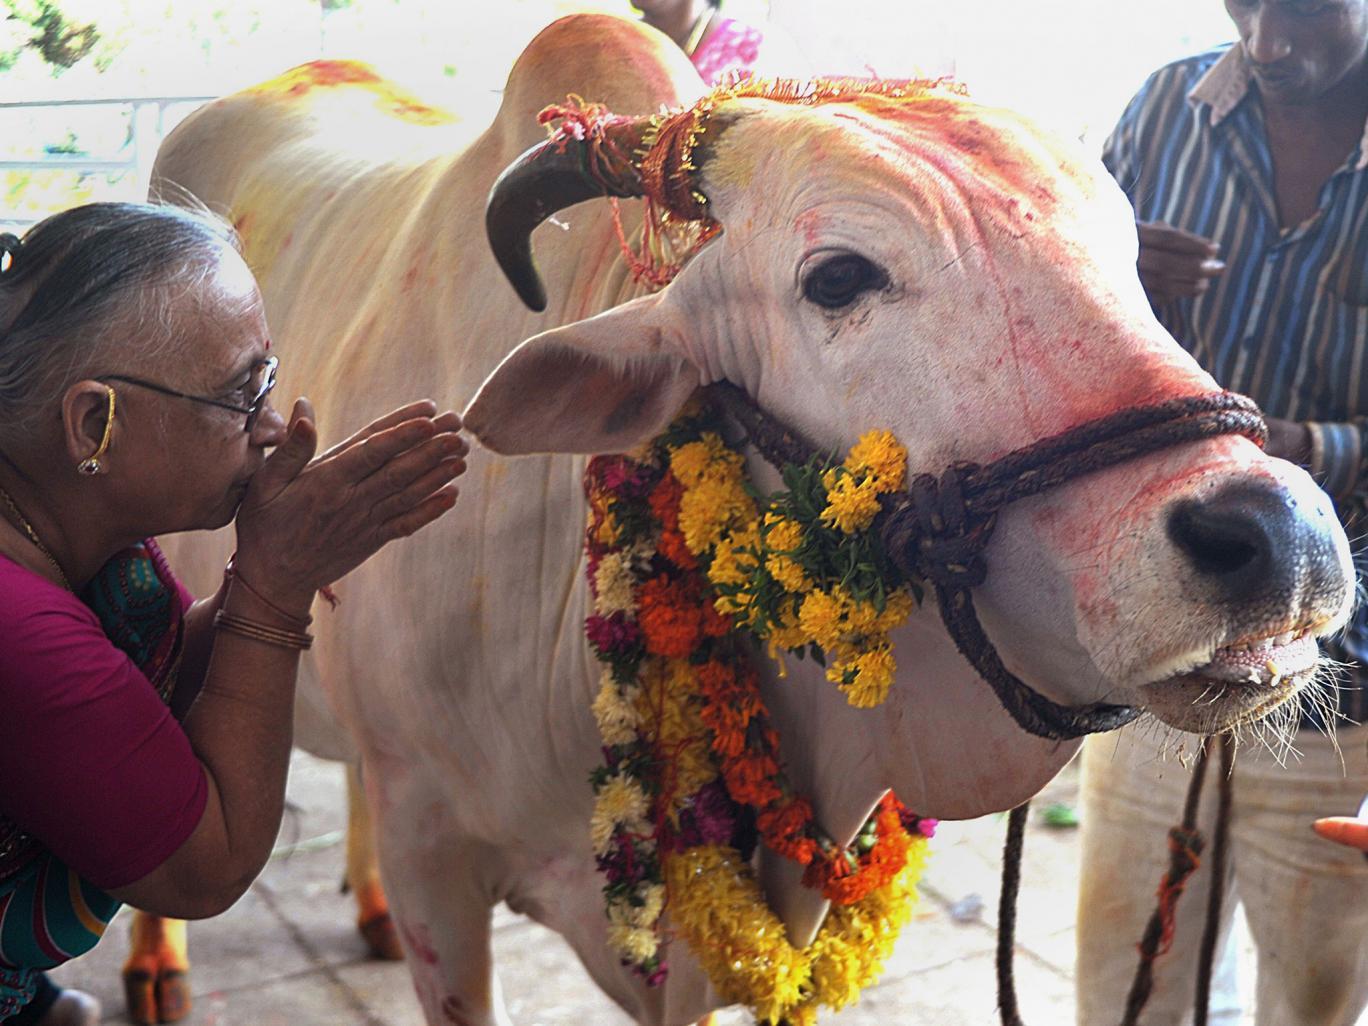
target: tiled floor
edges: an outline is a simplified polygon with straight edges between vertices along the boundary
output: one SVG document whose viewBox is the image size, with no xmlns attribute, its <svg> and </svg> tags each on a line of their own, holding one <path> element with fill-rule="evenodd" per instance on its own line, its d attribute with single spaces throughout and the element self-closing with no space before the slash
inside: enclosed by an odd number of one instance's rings
<svg viewBox="0 0 1368 1026">
<path fill-rule="evenodd" d="M 292 808 L 282 832 L 281 851 L 245 898 L 225 916 L 190 927 L 195 1007 L 186 1026 L 422 1026 L 422 1018 L 403 965 L 369 962 L 353 925 L 352 899 L 339 893 L 343 859 L 344 793 L 340 767 L 297 752 L 288 793 Z M 860 1005 L 822 1020 L 835 1026 L 988 1026 L 996 1022 L 993 963 L 998 866 L 1005 816 L 943 825 L 935 841 L 918 914 L 878 985 L 867 991 Z M 1050 830 L 1034 820 L 1027 834 L 1016 970 L 1024 1020 L 1032 1026 L 1067 1026 L 1072 1023 L 1073 892 L 1077 863 L 1076 830 Z M 500 908 L 494 941 L 509 1013 L 516 1026 L 631 1026 L 628 1019 L 588 983 L 572 954 L 555 934 Z M 119 970 L 126 950 L 126 911 L 95 952 L 59 970 L 58 980 L 93 991 L 104 1002 L 107 1022 L 124 1022 Z M 1070 766 L 1036 803 L 1073 798 L 1077 775 Z M 971 907 L 981 898 L 982 913 L 963 922 L 951 915 L 952 906 Z M 749 1026 L 749 1018 L 736 1009 L 720 1015 L 720 1026 Z"/>
</svg>

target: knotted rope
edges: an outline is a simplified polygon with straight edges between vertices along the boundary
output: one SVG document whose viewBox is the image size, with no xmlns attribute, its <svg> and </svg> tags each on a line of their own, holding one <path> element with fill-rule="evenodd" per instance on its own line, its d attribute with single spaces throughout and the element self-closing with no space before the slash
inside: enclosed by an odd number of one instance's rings
<svg viewBox="0 0 1368 1026">
<path fill-rule="evenodd" d="M 914 476 L 906 492 L 885 497 L 879 523 L 885 548 L 904 575 L 929 582 L 936 592 L 941 616 L 959 651 L 993 689 L 1002 704 L 1022 728 L 1035 735 L 1060 741 L 1115 728 L 1136 718 L 1138 709 L 1102 703 L 1070 708 L 1051 701 L 1006 669 L 979 621 L 970 590 L 984 583 L 987 572 L 985 552 L 1002 507 L 1090 473 L 1182 443 L 1232 434 L 1244 435 L 1262 446 L 1268 437 L 1265 422 L 1253 400 L 1228 392 L 1217 392 L 1131 408 L 1094 420 L 1016 450 L 986 465 L 957 462 L 937 476 L 925 473 Z M 739 423 L 758 452 L 777 469 L 787 464 L 806 465 L 822 455 L 811 443 L 755 406 L 746 394 L 727 382 L 707 388 L 714 401 Z"/>
</svg>

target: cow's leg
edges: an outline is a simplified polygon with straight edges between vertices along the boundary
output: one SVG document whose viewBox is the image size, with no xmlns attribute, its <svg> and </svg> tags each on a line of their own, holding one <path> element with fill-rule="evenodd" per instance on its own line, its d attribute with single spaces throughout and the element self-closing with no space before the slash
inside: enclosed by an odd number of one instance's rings
<svg viewBox="0 0 1368 1026">
<path fill-rule="evenodd" d="M 1368 725 L 1340 730 L 1338 753 L 1324 736 L 1303 731 L 1296 740 L 1303 757 L 1281 768 L 1270 759 L 1238 758 L 1234 786 L 1238 814 L 1234 826 L 1236 868 L 1246 913 L 1258 952 L 1257 1026 L 1353 1026 L 1368 1005 L 1368 864 L 1361 853 L 1328 842 L 1311 833 L 1310 821 L 1327 809 L 1351 815 L 1368 789 Z"/>
<path fill-rule="evenodd" d="M 128 1018 L 138 1024 L 171 1023 L 184 1018 L 191 1009 L 186 921 L 161 917 L 135 910 L 130 927 L 130 950 L 122 971 Z"/>
<path fill-rule="evenodd" d="M 460 849 L 456 841 L 444 851 L 429 851 L 427 859 L 406 851 L 401 866 L 386 864 L 386 881 L 395 923 L 400 934 L 417 994 L 429 1026 L 512 1026 L 505 1009 L 492 962 L 492 905 L 484 886 L 478 883 L 480 858 L 476 853 Z"/>
<path fill-rule="evenodd" d="M 346 884 L 356 899 L 358 928 L 373 957 L 388 960 L 401 960 L 404 955 L 381 882 L 373 823 L 362 787 L 359 766 L 349 763 L 347 767 L 348 828 L 346 858 Z"/>
<path fill-rule="evenodd" d="M 500 863 L 497 854 L 458 835 L 443 815 L 445 794 L 410 779 L 406 766 L 394 763 L 377 771 L 374 760 L 367 760 L 364 784 L 376 832 L 380 866 L 394 924 L 400 936 L 418 998 L 429 1026 L 511 1026 L 492 966 L 492 910 L 497 901 L 493 885 Z"/>
<path fill-rule="evenodd" d="M 1089 739 L 1084 748 L 1081 813 L 1081 865 L 1078 915 L 1076 985 L 1078 1026 L 1104 1026 L 1121 1020 L 1138 962 L 1137 946 L 1156 905 L 1156 891 L 1169 863 L 1167 831 L 1180 821 L 1191 773 L 1173 756 L 1160 760 L 1158 739 L 1128 730 Z M 1180 1026 L 1189 1022 L 1195 989 L 1195 976 L 1211 878 L 1210 862 L 1205 862 L 1190 878 L 1176 906 L 1172 948 L 1153 962 L 1153 989 L 1139 1022 L 1143 1026 Z M 1208 839 L 1215 816 L 1217 760 L 1213 752 L 1201 803 L 1200 827 Z M 1211 1026 L 1239 1023 L 1239 1012 L 1218 1001 L 1212 1004 Z M 1234 893 L 1227 893 L 1218 950 L 1224 950 L 1233 917 Z"/>
</svg>

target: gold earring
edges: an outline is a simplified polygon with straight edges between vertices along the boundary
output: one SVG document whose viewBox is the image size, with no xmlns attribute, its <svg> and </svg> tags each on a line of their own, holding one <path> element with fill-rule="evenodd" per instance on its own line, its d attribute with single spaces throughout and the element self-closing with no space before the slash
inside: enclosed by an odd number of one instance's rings
<svg viewBox="0 0 1368 1026">
<path fill-rule="evenodd" d="M 99 459 L 107 452 L 110 441 L 115 412 L 116 394 L 112 387 L 106 386 L 108 394 L 108 403 L 106 423 L 101 441 L 96 451 L 77 465 L 78 472 L 87 476 L 91 476 L 101 473 L 104 469 Z"/>
</svg>

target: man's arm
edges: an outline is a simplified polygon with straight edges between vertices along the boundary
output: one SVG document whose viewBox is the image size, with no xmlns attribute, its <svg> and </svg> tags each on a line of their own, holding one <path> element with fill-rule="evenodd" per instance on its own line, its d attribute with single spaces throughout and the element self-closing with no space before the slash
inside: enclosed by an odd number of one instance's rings
<svg viewBox="0 0 1368 1026">
<path fill-rule="evenodd" d="M 1354 501 L 1364 489 L 1363 475 L 1364 449 L 1363 434 L 1368 422 L 1368 418 L 1359 418 L 1346 422 L 1308 422 L 1310 454 L 1307 466 L 1321 487 L 1343 508 L 1344 504 Z"/>
</svg>

